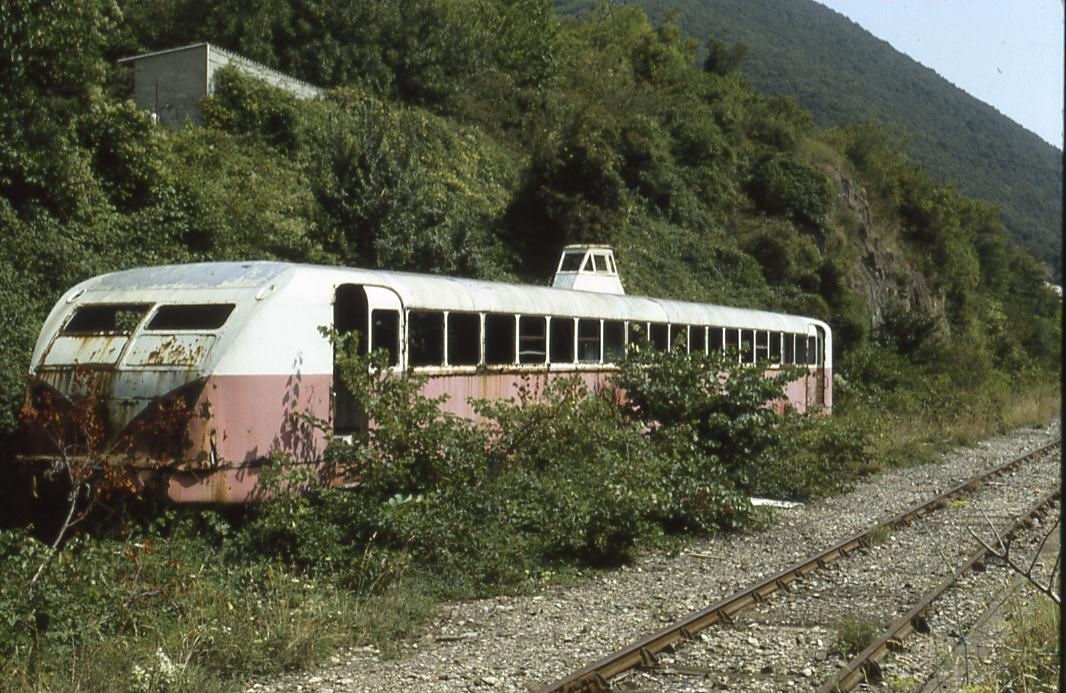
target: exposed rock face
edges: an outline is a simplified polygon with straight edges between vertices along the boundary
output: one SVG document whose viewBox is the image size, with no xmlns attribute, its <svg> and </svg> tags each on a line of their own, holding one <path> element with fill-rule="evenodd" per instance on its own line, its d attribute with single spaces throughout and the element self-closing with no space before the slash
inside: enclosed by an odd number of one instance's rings
<svg viewBox="0 0 1066 693">
<path fill-rule="evenodd" d="M 848 220 L 846 229 L 850 242 L 856 245 L 857 262 L 853 263 L 847 279 L 849 288 L 863 296 L 871 314 L 872 326 L 875 330 L 883 324 L 886 307 L 895 304 L 910 312 L 934 316 L 939 324 L 944 325 L 944 301 L 942 296 L 931 288 L 923 275 L 913 268 L 900 241 L 900 230 L 892 216 L 880 214 L 875 222 L 872 217 L 865 189 L 860 183 L 838 170 L 829 170 L 828 174 L 837 192 L 838 216 Z"/>
</svg>

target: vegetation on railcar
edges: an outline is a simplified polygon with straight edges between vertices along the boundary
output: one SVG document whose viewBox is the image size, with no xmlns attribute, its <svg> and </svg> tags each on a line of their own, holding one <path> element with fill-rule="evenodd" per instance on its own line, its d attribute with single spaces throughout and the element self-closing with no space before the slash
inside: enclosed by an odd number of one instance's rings
<svg viewBox="0 0 1066 693">
<path fill-rule="evenodd" d="M 558 21 L 545 3 L 0 3 L 0 229 L 0 429 L 8 456 L 34 338 L 48 310 L 65 288 L 100 272 L 166 262 L 257 257 L 543 281 L 565 242 L 610 242 L 631 292 L 812 315 L 833 325 L 839 375 L 831 420 L 787 419 L 765 429 L 767 411 L 708 401 L 685 380 L 676 385 L 693 404 L 672 421 L 660 411 L 655 426 L 570 382 L 534 383 L 517 404 L 485 403 L 483 428 L 438 416 L 409 378 L 366 384 L 385 411 L 374 442 L 331 450 L 335 462 L 355 470 L 357 486 L 290 497 L 237 518 L 210 511 L 112 510 L 95 524 L 80 523 L 56 553 L 18 518 L 6 517 L 0 536 L 0 675 L 6 688 L 218 689 L 237 678 L 303 665 L 352 637 L 394 647 L 434 598 L 532 588 L 561 574 L 619 560 L 675 531 L 708 532 L 751 521 L 746 493 L 817 497 L 878 464 L 924 461 L 939 446 L 1042 420 L 1057 412 L 1061 302 L 1044 285 L 1048 272 L 1022 251 L 1009 247 L 993 208 L 936 183 L 898 153 L 897 143 L 869 123 L 821 133 L 792 101 L 755 93 L 729 64 L 693 68 L 694 45 L 670 25 L 656 29 L 635 9 L 604 5 L 586 22 Z M 299 102 L 236 73 L 221 72 L 202 127 L 162 131 L 127 101 L 128 76 L 111 68 L 116 57 L 205 39 L 334 89 L 321 101 Z M 648 410 L 673 397 L 658 380 L 645 394 Z M 685 416 L 722 416 L 719 429 Z M 661 364 L 664 377 L 692 366 Z"/>
</svg>

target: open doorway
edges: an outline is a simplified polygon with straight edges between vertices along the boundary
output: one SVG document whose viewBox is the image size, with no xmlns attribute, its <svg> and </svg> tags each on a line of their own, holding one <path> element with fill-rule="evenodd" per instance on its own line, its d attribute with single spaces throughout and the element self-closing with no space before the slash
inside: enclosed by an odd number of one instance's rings
<svg viewBox="0 0 1066 693">
<path fill-rule="evenodd" d="M 334 298 L 333 322 L 334 328 L 341 336 L 355 333 L 360 353 L 366 353 L 368 345 L 367 332 L 369 323 L 368 302 L 365 289 L 361 285 L 343 284 L 336 288 Z M 334 350 L 333 377 L 333 436 L 350 436 L 354 434 L 365 433 L 367 426 L 367 417 L 340 375 L 336 354 Z"/>
</svg>

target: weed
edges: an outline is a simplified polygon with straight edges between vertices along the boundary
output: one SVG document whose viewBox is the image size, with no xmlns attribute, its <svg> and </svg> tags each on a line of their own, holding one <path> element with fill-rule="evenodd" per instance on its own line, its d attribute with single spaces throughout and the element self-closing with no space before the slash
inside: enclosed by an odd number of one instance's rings
<svg viewBox="0 0 1066 693">
<path fill-rule="evenodd" d="M 837 625 L 834 645 L 835 649 L 849 658 L 861 652 L 875 640 L 881 634 L 881 626 L 875 621 L 862 617 L 847 617 Z"/>
<path fill-rule="evenodd" d="M 891 537 L 892 529 L 889 525 L 881 525 L 870 532 L 867 536 L 870 545 L 877 545 L 885 543 Z"/>
</svg>

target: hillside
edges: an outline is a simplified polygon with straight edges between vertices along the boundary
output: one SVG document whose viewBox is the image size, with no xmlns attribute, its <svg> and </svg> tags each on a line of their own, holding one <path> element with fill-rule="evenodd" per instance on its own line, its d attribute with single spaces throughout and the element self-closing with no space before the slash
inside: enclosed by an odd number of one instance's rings
<svg viewBox="0 0 1066 693">
<path fill-rule="evenodd" d="M 847 18 L 812 0 L 787 1 L 721 0 L 706 2 L 665 3 L 636 1 L 657 23 L 674 13 L 684 32 L 699 42 L 701 64 L 708 36 L 726 45 L 741 44 L 747 47 L 742 64 L 743 75 L 762 93 L 790 95 L 812 114 L 818 127 L 833 127 L 875 118 L 897 133 L 908 155 L 925 165 L 934 179 L 950 182 L 965 194 L 984 199 L 999 207 L 1011 240 L 1032 252 L 1061 282 L 1062 240 L 1062 152 L 992 108 L 898 51 Z M 561 13 L 580 15 L 589 12 L 589 2 L 563 0 L 558 6 Z"/>
</svg>

